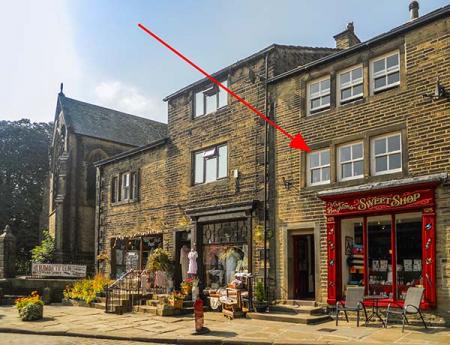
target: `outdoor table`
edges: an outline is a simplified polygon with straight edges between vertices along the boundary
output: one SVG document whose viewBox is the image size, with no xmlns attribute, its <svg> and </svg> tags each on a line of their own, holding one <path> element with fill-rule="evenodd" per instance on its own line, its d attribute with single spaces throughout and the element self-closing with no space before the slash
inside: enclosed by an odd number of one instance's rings
<svg viewBox="0 0 450 345">
<path fill-rule="evenodd" d="M 371 301 L 372 303 L 372 312 L 370 316 L 368 316 L 366 323 L 370 321 L 372 319 L 378 317 L 384 326 L 385 322 L 382 317 L 379 311 L 379 300 L 383 299 L 386 297 L 379 295 L 366 295 L 368 296 L 364 296 L 364 302 L 367 301 Z"/>
</svg>

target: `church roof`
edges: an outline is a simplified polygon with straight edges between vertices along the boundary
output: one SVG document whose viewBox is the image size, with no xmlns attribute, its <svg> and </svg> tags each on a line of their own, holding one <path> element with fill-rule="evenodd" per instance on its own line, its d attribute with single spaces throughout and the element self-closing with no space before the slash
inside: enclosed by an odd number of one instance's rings
<svg viewBox="0 0 450 345">
<path fill-rule="evenodd" d="M 58 97 L 57 115 L 62 110 L 66 124 L 74 133 L 106 140 L 119 143 L 127 144 L 133 146 L 142 146 L 150 143 L 167 136 L 167 124 L 125 113 L 65 97 L 61 92 Z"/>
</svg>

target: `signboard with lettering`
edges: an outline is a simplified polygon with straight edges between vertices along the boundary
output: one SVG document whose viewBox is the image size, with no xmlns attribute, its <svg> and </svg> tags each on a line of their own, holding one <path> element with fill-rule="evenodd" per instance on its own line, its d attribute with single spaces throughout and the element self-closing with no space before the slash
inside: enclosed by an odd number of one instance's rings
<svg viewBox="0 0 450 345">
<path fill-rule="evenodd" d="M 57 277 L 78 278 L 82 278 L 86 277 L 86 265 L 58 264 L 50 264 L 36 263 L 32 263 L 32 276 L 37 277 Z"/>
<path fill-rule="evenodd" d="M 385 211 L 424 207 L 432 205 L 434 200 L 434 191 L 431 189 L 425 189 L 423 190 L 418 190 L 401 192 L 376 194 L 365 196 L 347 198 L 340 196 L 336 196 L 336 200 L 332 200 L 326 201 L 326 215 L 341 215 L 354 214 L 378 211 Z"/>
</svg>

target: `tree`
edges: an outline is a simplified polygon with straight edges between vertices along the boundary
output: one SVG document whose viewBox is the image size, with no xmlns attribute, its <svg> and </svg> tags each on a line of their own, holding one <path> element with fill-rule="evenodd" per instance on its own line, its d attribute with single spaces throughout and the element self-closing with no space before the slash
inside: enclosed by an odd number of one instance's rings
<svg viewBox="0 0 450 345">
<path fill-rule="evenodd" d="M 18 263 L 30 260 L 30 250 L 38 244 L 39 234 L 39 219 L 42 208 L 43 198 L 48 172 L 48 150 L 52 132 L 52 123 L 33 123 L 25 119 L 17 121 L 0 121 L 0 228 L 3 228 L 6 224 L 10 224 L 16 239 L 17 257 Z"/>
<path fill-rule="evenodd" d="M 54 260 L 55 246 L 55 242 L 53 238 L 50 234 L 48 230 L 43 230 L 43 234 L 41 244 L 33 248 L 31 252 L 32 254 L 32 261 L 38 263 L 50 263 Z"/>
</svg>

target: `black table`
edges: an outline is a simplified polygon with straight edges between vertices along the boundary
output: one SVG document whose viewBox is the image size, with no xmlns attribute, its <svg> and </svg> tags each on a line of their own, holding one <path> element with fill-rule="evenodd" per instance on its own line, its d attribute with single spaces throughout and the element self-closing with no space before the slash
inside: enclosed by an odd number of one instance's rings
<svg viewBox="0 0 450 345">
<path fill-rule="evenodd" d="M 364 296 L 364 302 L 367 301 L 371 301 L 372 303 L 372 311 L 371 315 L 368 316 L 367 321 L 368 322 L 374 318 L 378 317 L 382 323 L 384 327 L 385 323 L 379 311 L 379 300 L 387 298 L 385 296 L 377 295 L 366 295 L 368 296 Z"/>
</svg>

